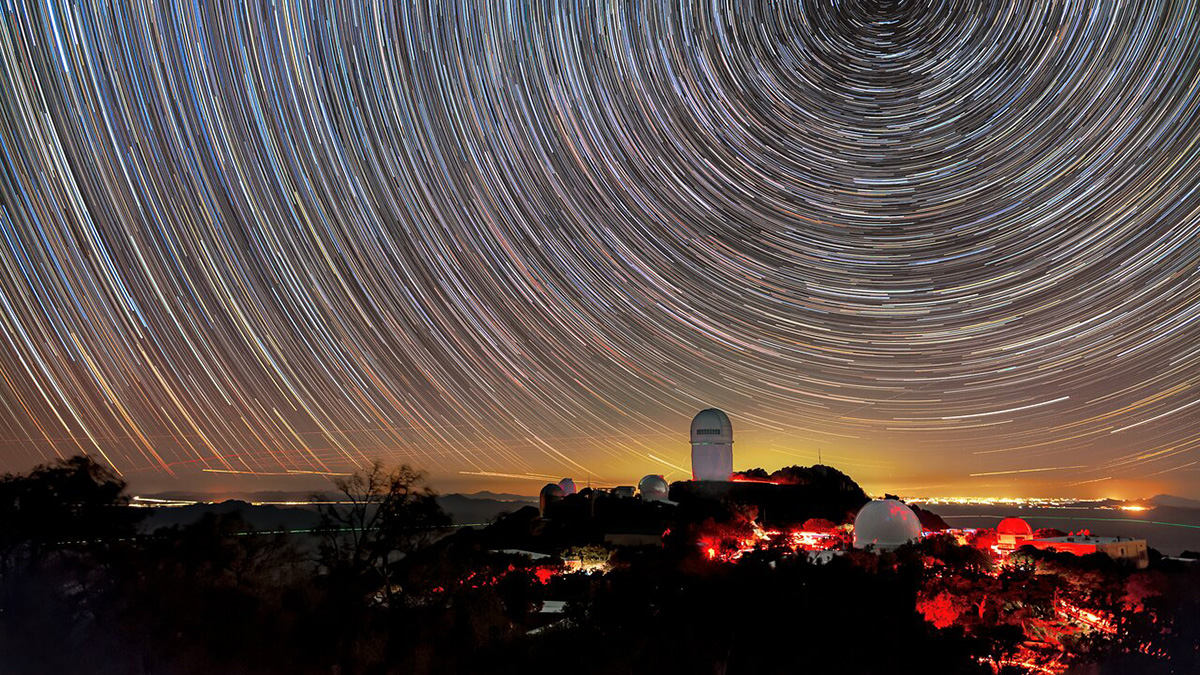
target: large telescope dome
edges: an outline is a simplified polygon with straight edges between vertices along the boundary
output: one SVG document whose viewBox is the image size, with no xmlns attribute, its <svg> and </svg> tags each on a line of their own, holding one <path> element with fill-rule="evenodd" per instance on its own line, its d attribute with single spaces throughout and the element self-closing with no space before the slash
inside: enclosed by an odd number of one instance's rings
<svg viewBox="0 0 1200 675">
<path fill-rule="evenodd" d="M 869 546 L 879 550 L 892 550 L 906 544 L 919 540 L 922 528 L 916 513 L 902 502 L 892 499 L 870 501 L 861 508 L 855 519 L 854 526 L 854 547 L 862 549 Z"/>
<path fill-rule="evenodd" d="M 691 439 L 693 443 L 700 442 L 719 442 L 732 443 L 733 439 L 731 421 L 726 413 L 718 409 L 712 408 L 700 411 L 693 419 L 691 425 Z"/>
<path fill-rule="evenodd" d="M 691 422 L 692 461 L 693 479 L 703 481 L 729 481 L 733 470 L 732 447 L 733 439 L 732 425 L 727 414 L 717 409 L 707 409 L 699 412 Z"/>
<path fill-rule="evenodd" d="M 1028 538 L 1032 537 L 1033 531 L 1030 525 L 1025 520 L 1015 517 L 1007 517 L 1000 521 L 996 529 L 998 534 L 1021 536 Z"/>
</svg>

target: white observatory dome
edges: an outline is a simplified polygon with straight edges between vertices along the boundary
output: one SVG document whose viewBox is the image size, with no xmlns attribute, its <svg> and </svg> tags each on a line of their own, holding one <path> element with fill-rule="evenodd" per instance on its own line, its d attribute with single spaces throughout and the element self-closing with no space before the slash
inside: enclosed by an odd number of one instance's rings
<svg viewBox="0 0 1200 675">
<path fill-rule="evenodd" d="M 903 503 L 892 499 L 873 500 L 862 507 L 855 518 L 854 529 L 854 547 L 860 549 L 872 546 L 881 550 L 891 550 L 919 539 L 921 532 L 921 524 L 915 512 Z"/>
<path fill-rule="evenodd" d="M 638 484 L 638 491 L 643 501 L 662 501 L 668 498 L 668 485 L 662 475 L 647 475 L 640 480 Z"/>
<path fill-rule="evenodd" d="M 691 422 L 692 463 L 693 479 L 703 481 L 729 481 L 733 470 L 732 446 L 733 440 L 732 426 L 728 416 L 723 411 L 716 409 L 707 409 L 699 412 Z"/>
<path fill-rule="evenodd" d="M 732 425 L 727 414 L 719 409 L 711 408 L 700 411 L 693 419 L 691 425 L 691 439 L 693 443 L 700 442 L 717 442 L 732 443 L 733 439 Z"/>
<path fill-rule="evenodd" d="M 558 486 L 562 489 L 565 495 L 577 494 L 577 489 L 573 479 L 568 477 L 569 478 L 563 478 L 558 482 Z"/>
</svg>

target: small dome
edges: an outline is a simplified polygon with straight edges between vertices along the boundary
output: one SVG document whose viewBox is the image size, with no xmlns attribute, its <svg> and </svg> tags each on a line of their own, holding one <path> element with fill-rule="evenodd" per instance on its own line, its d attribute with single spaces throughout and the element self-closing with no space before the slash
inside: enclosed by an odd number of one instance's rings
<svg viewBox="0 0 1200 675">
<path fill-rule="evenodd" d="M 647 475 L 640 480 L 638 484 L 638 491 L 644 501 L 661 501 L 666 499 L 668 494 L 668 485 L 662 475 Z"/>
<path fill-rule="evenodd" d="M 569 478 L 563 478 L 558 482 L 558 486 L 561 488 L 565 495 L 577 494 L 577 489 L 573 479 L 568 477 Z"/>
<path fill-rule="evenodd" d="M 691 425 L 691 439 L 693 443 L 732 443 L 733 437 L 732 426 L 728 415 L 719 409 L 711 408 L 700 411 L 693 419 Z"/>
<path fill-rule="evenodd" d="M 542 517 L 546 516 L 548 505 L 561 501 L 566 496 L 563 490 L 558 484 L 552 483 L 547 483 L 541 490 L 539 496 L 539 512 Z"/>
<path fill-rule="evenodd" d="M 1031 526 L 1024 520 L 1016 517 L 1010 517 L 1002 519 L 997 526 L 996 530 L 998 534 L 1013 535 L 1031 537 L 1033 533 Z"/>
<path fill-rule="evenodd" d="M 891 499 L 884 499 L 870 502 L 863 506 L 855 518 L 854 529 L 854 547 L 862 549 L 871 546 L 884 550 L 890 550 L 919 539 L 922 528 L 918 518 L 911 508 L 899 501 Z"/>
</svg>

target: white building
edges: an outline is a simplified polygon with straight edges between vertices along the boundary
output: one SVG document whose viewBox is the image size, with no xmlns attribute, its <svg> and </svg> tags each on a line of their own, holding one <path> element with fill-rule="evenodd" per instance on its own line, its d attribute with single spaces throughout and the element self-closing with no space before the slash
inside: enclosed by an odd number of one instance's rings
<svg viewBox="0 0 1200 675">
<path fill-rule="evenodd" d="M 1103 537 L 1084 532 L 1060 537 L 1029 539 L 1026 544 L 1042 550 L 1052 550 L 1072 553 L 1076 555 L 1086 555 L 1099 552 L 1104 553 L 1113 559 L 1130 563 L 1140 569 L 1146 568 L 1149 563 L 1147 542 L 1143 539 L 1135 539 L 1128 537 Z"/>
<path fill-rule="evenodd" d="M 638 484 L 638 491 L 643 501 L 663 501 L 667 499 L 668 495 L 669 487 L 663 476 L 659 475 L 647 475 L 640 480 Z"/>
<path fill-rule="evenodd" d="M 893 550 L 903 545 L 919 540 L 922 529 L 919 519 L 914 511 L 902 502 L 891 499 L 870 501 L 861 508 L 855 519 L 854 528 L 854 547 L 861 549 L 870 547 L 877 550 Z"/>
<path fill-rule="evenodd" d="M 729 418 L 723 411 L 716 409 L 707 409 L 699 412 L 691 422 L 691 452 L 693 480 L 702 481 L 729 481 L 733 471 L 733 455 L 732 451 L 733 437 L 732 426 Z"/>
</svg>

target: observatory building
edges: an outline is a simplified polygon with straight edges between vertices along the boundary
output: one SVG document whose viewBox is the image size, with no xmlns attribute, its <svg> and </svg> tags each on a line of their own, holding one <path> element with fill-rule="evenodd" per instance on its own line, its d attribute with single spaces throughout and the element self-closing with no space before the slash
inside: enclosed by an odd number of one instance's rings
<svg viewBox="0 0 1200 675">
<path fill-rule="evenodd" d="M 566 477 L 568 478 L 563 478 L 558 482 L 558 486 L 562 489 L 565 495 L 571 495 L 577 493 L 576 485 L 572 478 Z"/>
<path fill-rule="evenodd" d="M 893 550 L 905 544 L 916 541 L 920 538 L 922 528 L 916 513 L 906 505 L 899 501 L 891 499 L 870 501 L 859 510 L 854 523 L 854 547 L 860 549 L 872 547 L 878 550 Z"/>
<path fill-rule="evenodd" d="M 1033 531 L 1031 527 L 1025 520 L 1015 517 L 1008 517 L 1001 520 L 996 528 L 997 538 L 997 548 L 1003 551 L 1012 551 L 1022 546 L 1027 542 L 1033 539 Z"/>
<path fill-rule="evenodd" d="M 547 517 L 547 512 L 552 505 L 562 501 L 566 494 L 561 486 L 555 483 L 547 483 L 541 490 L 539 494 L 539 515 L 544 518 Z"/>
<path fill-rule="evenodd" d="M 667 483 L 663 476 L 659 475 L 647 475 L 640 480 L 638 484 L 638 491 L 642 500 L 647 502 L 656 501 L 662 501 L 667 499 L 669 488 Z"/>
<path fill-rule="evenodd" d="M 716 409 L 707 409 L 699 412 L 691 422 L 691 453 L 693 480 L 702 481 L 729 481 L 733 470 L 732 446 L 733 442 L 732 426 L 728 416 L 723 411 Z"/>
<path fill-rule="evenodd" d="M 1135 539 L 1128 537 L 1105 537 L 1092 535 L 1085 530 L 1074 534 L 1058 537 L 1031 539 L 1026 543 L 1038 549 L 1072 553 L 1080 556 L 1096 553 L 1104 553 L 1115 560 L 1131 562 L 1139 569 L 1145 569 L 1149 564 L 1148 547 L 1145 539 Z"/>
</svg>

